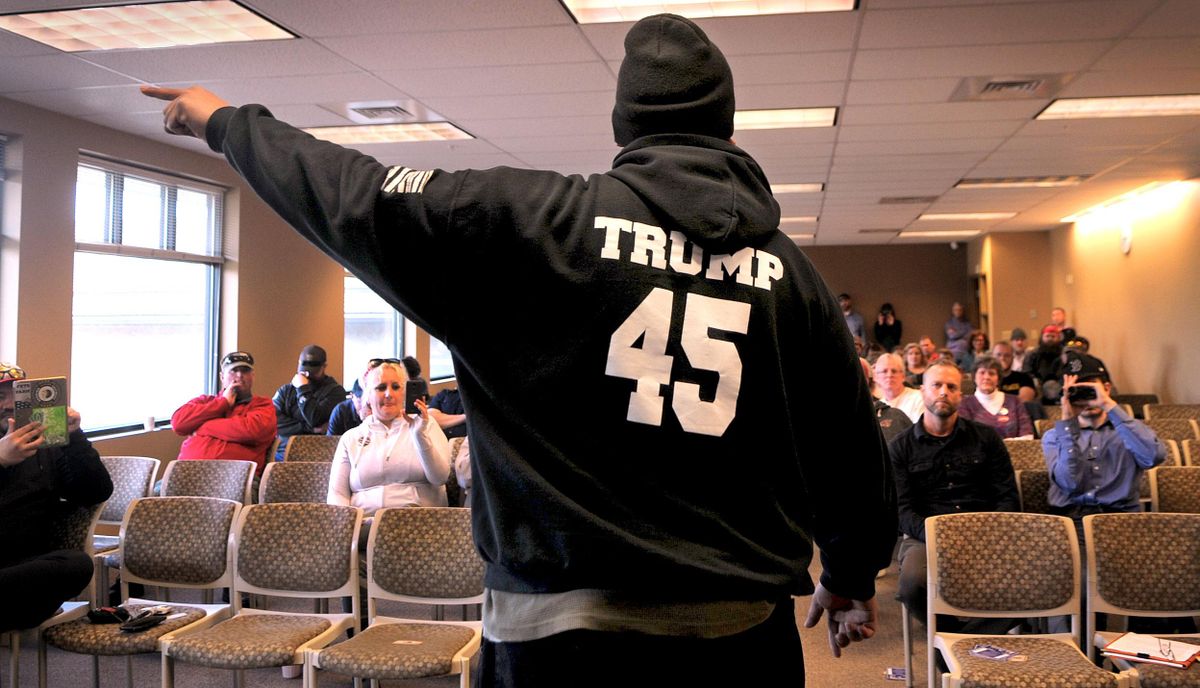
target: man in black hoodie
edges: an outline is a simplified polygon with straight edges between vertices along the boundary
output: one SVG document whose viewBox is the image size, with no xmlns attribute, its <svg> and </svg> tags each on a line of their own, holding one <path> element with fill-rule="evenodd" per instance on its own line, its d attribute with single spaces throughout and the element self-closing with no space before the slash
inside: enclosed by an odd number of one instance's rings
<svg viewBox="0 0 1200 688">
<path fill-rule="evenodd" d="M 368 156 L 320 141 L 272 118 L 263 106 L 232 107 L 204 89 L 143 88 L 166 101 L 165 129 L 206 139 L 294 228 L 450 348 L 471 428 L 474 535 L 486 568 L 481 682 L 486 685 L 561 685 L 566 671 L 575 685 L 629 684 L 632 666 L 638 682 L 714 684 L 781 680 L 801 686 L 803 669 L 791 595 L 813 595 L 809 626 L 828 610 L 832 651 L 875 633 L 874 576 L 890 562 L 896 515 L 889 495 L 886 454 L 841 310 L 808 260 L 778 228 L 779 207 L 757 162 L 733 143 L 733 76 L 724 57 L 695 23 L 669 14 L 639 20 L 627 35 L 612 119 L 619 152 L 610 171 L 586 177 L 508 168 L 451 172 L 384 166 Z M 467 278 L 438 290 L 440 266 L 453 261 Z M 816 539 L 825 569 L 815 589 L 807 573 Z"/>
</svg>

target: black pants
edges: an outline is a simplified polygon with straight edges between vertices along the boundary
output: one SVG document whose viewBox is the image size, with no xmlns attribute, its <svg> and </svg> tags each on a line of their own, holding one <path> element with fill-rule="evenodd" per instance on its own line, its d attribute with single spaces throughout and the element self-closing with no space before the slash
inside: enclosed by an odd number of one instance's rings
<svg viewBox="0 0 1200 688">
<path fill-rule="evenodd" d="M 494 643 L 485 639 L 480 650 L 480 666 L 475 678 L 475 688 L 498 686 L 528 688 L 572 686 L 583 688 L 684 685 L 689 686 L 733 686 L 774 685 L 804 688 L 803 656 L 791 597 L 776 604 L 776 609 L 766 621 L 744 632 L 714 639 L 649 635 L 640 633 L 575 630 L 532 641 L 513 643 Z"/>
<path fill-rule="evenodd" d="M 6 602 L 6 611 L 0 618 L 0 631 L 16 630 L 34 627 L 51 616 L 63 602 L 73 597 L 83 590 L 91 579 L 93 568 L 91 559 L 80 550 L 58 550 L 26 559 L 0 568 L 0 590 L 4 591 Z"/>
</svg>

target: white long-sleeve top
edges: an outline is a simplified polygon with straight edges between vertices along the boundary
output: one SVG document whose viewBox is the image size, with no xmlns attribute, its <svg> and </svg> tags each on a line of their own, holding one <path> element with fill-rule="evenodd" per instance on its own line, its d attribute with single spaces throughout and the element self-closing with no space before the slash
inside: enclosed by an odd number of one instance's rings
<svg viewBox="0 0 1200 688">
<path fill-rule="evenodd" d="M 367 516 L 384 507 L 424 506 L 447 506 L 445 483 L 449 474 L 449 443 L 442 430 L 433 419 L 411 425 L 402 418 L 395 420 L 389 428 L 373 416 L 341 437 L 332 467 L 327 497 L 327 503 L 361 507 Z"/>
</svg>

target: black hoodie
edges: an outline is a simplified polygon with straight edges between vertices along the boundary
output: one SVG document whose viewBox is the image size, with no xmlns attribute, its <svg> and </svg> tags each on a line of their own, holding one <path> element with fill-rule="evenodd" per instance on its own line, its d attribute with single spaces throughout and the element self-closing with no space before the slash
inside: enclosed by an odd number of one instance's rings
<svg viewBox="0 0 1200 688">
<path fill-rule="evenodd" d="M 207 138 L 287 222 L 449 347 L 471 426 L 474 529 L 490 588 L 516 592 L 554 592 L 591 587 L 670 599 L 774 599 L 813 590 L 807 570 L 814 538 L 823 552 L 825 586 L 844 597 L 872 597 L 876 570 L 887 566 L 897 530 L 886 476 L 887 462 L 865 383 L 839 308 L 807 258 L 778 230 L 779 208 L 757 163 L 732 143 L 702 136 L 652 136 L 635 140 L 619 153 L 610 172 L 586 177 L 508 168 L 452 172 L 385 168 L 371 157 L 317 140 L 272 118 L 262 106 L 220 109 L 208 123 Z"/>
</svg>

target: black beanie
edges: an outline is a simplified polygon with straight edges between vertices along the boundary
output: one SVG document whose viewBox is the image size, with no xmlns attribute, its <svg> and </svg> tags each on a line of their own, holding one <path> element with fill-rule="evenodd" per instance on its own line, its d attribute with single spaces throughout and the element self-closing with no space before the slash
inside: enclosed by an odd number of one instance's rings
<svg viewBox="0 0 1200 688">
<path fill-rule="evenodd" d="M 732 137 L 735 106 L 732 73 L 724 56 L 697 25 L 685 18 L 670 14 L 659 14 L 642 19 L 631 28 L 625 39 L 625 58 L 620 67 L 612 120 L 616 144 L 623 146 L 642 136 L 664 133 L 692 133 L 727 139 Z"/>
</svg>

